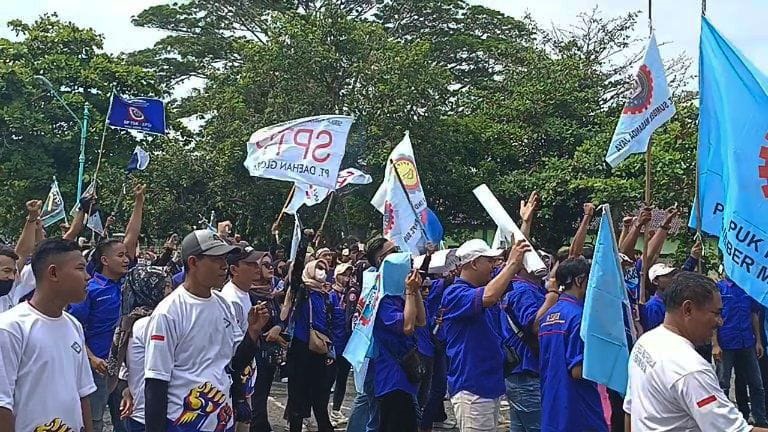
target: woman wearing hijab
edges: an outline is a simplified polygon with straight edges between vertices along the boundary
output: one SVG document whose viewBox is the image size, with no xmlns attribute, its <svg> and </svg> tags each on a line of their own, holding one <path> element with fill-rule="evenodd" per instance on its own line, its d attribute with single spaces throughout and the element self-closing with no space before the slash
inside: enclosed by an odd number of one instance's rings
<svg viewBox="0 0 768 432">
<path fill-rule="evenodd" d="M 127 387 L 123 391 L 123 399 L 121 405 L 121 418 L 126 419 L 126 430 L 130 432 L 141 432 L 145 431 L 144 422 L 144 355 L 148 318 L 159 303 L 172 289 L 171 278 L 162 267 L 136 267 L 127 274 L 122 290 L 122 304 L 120 324 L 116 329 L 109 355 L 107 360 L 108 376 L 107 380 L 110 393 L 118 383 L 118 374 L 127 380 Z M 126 369 L 121 371 L 121 365 L 125 365 Z M 122 374 L 127 371 L 127 377 Z"/>
<path fill-rule="evenodd" d="M 293 327 L 293 337 L 287 354 L 288 376 L 288 401 L 286 411 L 290 432 L 301 432 L 303 419 L 308 418 L 312 410 L 317 424 L 318 432 L 332 432 L 334 429 L 329 419 L 328 404 L 330 396 L 329 371 L 337 355 L 331 342 L 335 326 L 344 323 L 336 323 L 333 317 L 333 310 L 337 307 L 327 292 L 326 283 L 330 264 L 323 260 L 313 260 L 303 265 L 307 246 L 314 234 L 310 230 L 306 230 L 298 248 L 297 259 L 293 266 L 290 278 L 289 289 L 283 309 L 283 317 L 288 314 Z"/>
</svg>

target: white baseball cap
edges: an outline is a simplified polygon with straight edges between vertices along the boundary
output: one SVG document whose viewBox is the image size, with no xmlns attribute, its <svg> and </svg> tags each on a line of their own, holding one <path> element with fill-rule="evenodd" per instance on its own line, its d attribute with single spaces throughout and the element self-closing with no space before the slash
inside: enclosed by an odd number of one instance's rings
<svg viewBox="0 0 768 432">
<path fill-rule="evenodd" d="M 472 261 L 480 257 L 498 257 L 502 255 L 504 251 L 503 249 L 491 249 L 483 239 L 473 239 L 462 244 L 456 251 L 456 256 L 459 260 L 461 266 Z"/>
<path fill-rule="evenodd" d="M 650 281 L 653 282 L 657 277 L 662 276 L 668 275 L 673 272 L 677 271 L 677 269 L 666 264 L 662 263 L 657 263 L 650 268 L 648 273 Z"/>
</svg>

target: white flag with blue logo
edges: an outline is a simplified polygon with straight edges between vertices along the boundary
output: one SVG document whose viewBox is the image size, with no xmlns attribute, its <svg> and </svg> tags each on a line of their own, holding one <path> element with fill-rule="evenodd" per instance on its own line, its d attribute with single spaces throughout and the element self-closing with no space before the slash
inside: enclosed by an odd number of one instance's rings
<svg viewBox="0 0 768 432">
<path fill-rule="evenodd" d="M 614 168 L 631 154 L 646 152 L 650 138 L 653 132 L 669 120 L 675 114 L 676 109 L 668 87 L 663 64 L 659 52 L 655 37 L 653 34 L 649 41 L 642 64 L 638 68 L 635 78 L 633 93 L 623 110 L 612 139 L 605 160 Z"/>
<path fill-rule="evenodd" d="M 129 174 L 139 170 L 145 170 L 150 162 L 150 155 L 144 149 L 137 145 L 135 148 L 127 167 L 126 170 Z"/>
</svg>

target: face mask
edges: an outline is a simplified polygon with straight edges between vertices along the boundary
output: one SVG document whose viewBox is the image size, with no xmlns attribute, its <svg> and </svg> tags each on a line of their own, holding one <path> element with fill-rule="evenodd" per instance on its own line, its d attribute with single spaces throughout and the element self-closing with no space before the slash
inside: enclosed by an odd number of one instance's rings
<svg viewBox="0 0 768 432">
<path fill-rule="evenodd" d="M 327 274 L 325 270 L 316 270 L 315 272 L 315 276 L 318 281 L 325 281 L 327 277 Z"/>
<path fill-rule="evenodd" d="M 6 280 L 0 280 L 0 296 L 4 296 L 8 294 L 12 288 L 14 283 L 14 279 L 10 279 Z"/>
</svg>

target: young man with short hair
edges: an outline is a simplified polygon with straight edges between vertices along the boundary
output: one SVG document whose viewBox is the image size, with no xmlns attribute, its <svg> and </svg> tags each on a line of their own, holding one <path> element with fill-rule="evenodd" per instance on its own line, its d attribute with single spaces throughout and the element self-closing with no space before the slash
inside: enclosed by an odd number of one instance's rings
<svg viewBox="0 0 768 432">
<path fill-rule="evenodd" d="M 147 332 L 148 338 L 145 359 L 145 418 L 147 432 L 170 431 L 228 431 L 234 427 L 232 399 L 230 395 L 230 386 L 239 380 L 245 369 L 253 360 L 262 329 L 269 319 L 269 313 L 262 304 L 247 310 L 247 324 L 245 337 L 238 323 L 231 305 L 216 289 L 222 286 L 227 276 L 227 254 L 241 250 L 224 242 L 219 235 L 208 230 L 197 230 L 186 236 L 180 245 L 187 279 L 156 307 L 150 319 Z"/>
<path fill-rule="evenodd" d="M 460 262 L 461 273 L 454 283 L 445 289 L 442 301 L 443 315 L 448 363 L 448 389 L 454 409 L 459 429 L 463 432 L 476 431 L 495 431 L 497 427 L 499 399 L 505 392 L 503 371 L 504 361 L 498 318 L 501 312 L 497 304 L 515 275 L 523 268 L 522 263 L 524 254 L 531 249 L 530 245 L 521 241 L 511 251 L 505 265 L 497 276 L 493 277 L 495 260 L 502 254 L 502 250 L 490 248 L 484 240 L 476 239 L 465 242 L 457 249 L 456 255 Z"/>
<path fill-rule="evenodd" d="M 92 431 L 88 396 L 96 390 L 87 359 L 82 327 L 73 317 L 64 311 L 68 304 L 81 301 L 86 297 L 85 287 L 89 278 L 85 269 L 86 263 L 75 242 L 54 239 L 41 242 L 32 256 L 32 267 L 36 281 L 36 289 L 31 299 L 0 315 L 0 418 L 0 431 L 31 431 L 40 430 L 63 431 Z"/>
<path fill-rule="evenodd" d="M 110 404 L 112 419 L 118 432 L 124 429 L 117 414 L 120 397 L 119 391 L 113 392 L 114 397 L 110 397 L 107 386 L 107 359 L 116 327 L 119 322 L 122 297 L 121 292 L 124 277 L 135 259 L 143 213 L 145 185 L 137 185 L 134 190 L 135 200 L 133 212 L 127 226 L 124 241 L 108 240 L 98 245 L 91 256 L 91 262 L 95 265 L 93 277 L 88 283 L 86 300 L 71 305 L 69 311 L 82 325 L 85 333 L 86 349 L 97 389 L 90 399 L 94 432 L 102 432 L 104 409 Z"/>
<path fill-rule="evenodd" d="M 583 378 L 582 374 L 584 343 L 580 335 L 581 323 L 590 267 L 586 259 L 580 257 L 567 259 L 561 263 L 556 271 L 557 284 L 565 288 L 557 301 L 540 320 L 539 327 L 541 398 L 542 403 L 541 422 L 541 430 L 551 432 L 567 432 L 576 431 L 607 432 L 608 428 L 604 415 L 596 383 Z"/>
</svg>

